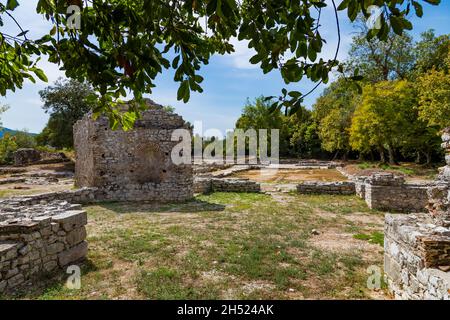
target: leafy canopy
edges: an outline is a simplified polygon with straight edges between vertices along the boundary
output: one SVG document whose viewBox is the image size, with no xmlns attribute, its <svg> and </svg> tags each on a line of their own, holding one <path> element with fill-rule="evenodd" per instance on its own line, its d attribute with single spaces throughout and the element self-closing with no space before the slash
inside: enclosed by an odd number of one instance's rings
<svg viewBox="0 0 450 320">
<path fill-rule="evenodd" d="M 439 4 L 441 0 L 341 0 L 290 0 L 158 0 L 146 1 L 124 0 L 87 1 L 75 0 L 37 0 L 36 12 L 48 19 L 48 33 L 40 39 L 28 39 L 26 28 L 14 16 L 14 11 L 22 0 L 8 0 L 0 2 L 0 28 L 7 17 L 18 26 L 17 34 L 10 35 L 0 32 L 0 94 L 5 95 L 7 90 L 21 88 L 25 79 L 34 81 L 34 77 L 47 81 L 44 72 L 35 66 L 40 55 L 47 54 L 51 62 L 59 64 L 68 77 L 83 82 L 88 81 L 98 93 L 100 103 L 94 108 L 94 112 L 108 111 L 113 128 L 122 125 L 130 128 L 139 110 L 138 104 L 127 114 L 121 114 L 117 107 L 118 100 L 130 91 L 137 101 L 142 101 L 142 94 L 152 92 L 157 75 L 170 68 L 175 69 L 174 81 L 179 82 L 178 99 L 187 102 L 192 91 L 203 92 L 201 85 L 203 78 L 199 72 L 213 54 L 225 54 L 233 51 L 230 39 L 247 40 L 256 53 L 249 61 L 254 64 L 259 64 L 264 73 L 278 69 L 286 83 L 299 82 L 304 76 L 316 82 L 327 82 L 329 72 L 340 64 L 336 60 L 339 44 L 334 58 L 327 61 L 318 58 L 326 39 L 322 38 L 320 27 L 321 10 L 330 5 L 336 10 L 345 10 L 353 22 L 360 13 L 368 18 L 368 6 L 373 5 L 383 6 L 382 28 L 368 32 L 368 38 L 386 39 L 391 29 L 397 34 L 413 28 L 408 15 L 413 10 L 418 17 L 423 15 L 422 3 Z M 272 105 L 272 109 L 284 107 L 291 108 L 291 113 L 297 112 L 306 93 L 283 90 L 279 100 Z M 67 24 L 67 5 L 77 5 L 81 7 L 81 25 L 79 29 L 70 29 Z M 340 33 L 337 11 L 336 33 Z"/>
</svg>

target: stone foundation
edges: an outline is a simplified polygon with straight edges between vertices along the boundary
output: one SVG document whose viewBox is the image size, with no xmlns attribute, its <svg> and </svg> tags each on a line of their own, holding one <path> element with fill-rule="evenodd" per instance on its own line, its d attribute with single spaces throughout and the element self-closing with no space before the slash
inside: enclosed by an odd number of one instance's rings
<svg viewBox="0 0 450 320">
<path fill-rule="evenodd" d="M 297 192 L 301 194 L 320 194 L 341 195 L 355 195 L 355 183 L 351 182 L 305 182 L 297 185 Z"/>
<path fill-rule="evenodd" d="M 63 153 L 59 153 L 45 152 L 37 150 L 30 148 L 25 148 L 19 149 L 13 154 L 14 161 L 14 165 L 19 166 L 23 166 L 35 164 L 45 164 L 65 162 L 70 160 Z"/>
<path fill-rule="evenodd" d="M 295 165 L 302 168 L 300 169 L 335 169 L 342 166 L 340 163 L 331 161 L 308 160 L 301 160 Z"/>
<path fill-rule="evenodd" d="M 0 294 L 13 291 L 30 281 L 60 270 L 66 266 L 83 259 L 87 253 L 86 231 L 87 217 L 86 212 L 82 210 L 80 205 L 71 204 L 65 201 L 56 201 L 46 204 L 32 205 L 16 199 L 12 200 L 2 201 L 0 209 Z"/>
<path fill-rule="evenodd" d="M 195 193 L 205 193 L 218 192 L 257 193 L 261 192 L 261 188 L 260 184 L 250 180 L 246 179 L 221 178 L 203 177 L 196 177 L 194 183 L 194 189 Z"/>
<path fill-rule="evenodd" d="M 449 299 L 450 281 L 450 273 L 444 272 L 450 265 L 450 230 L 433 224 L 431 217 L 427 214 L 395 215 L 386 214 L 385 231 L 385 272 L 389 289 L 396 299 Z"/>
<path fill-rule="evenodd" d="M 450 128 L 446 128 L 442 137 L 444 142 L 443 146 L 446 151 L 446 158 L 447 166 L 442 168 L 438 180 L 428 188 L 429 201 L 428 208 L 430 213 L 425 213 L 406 215 L 387 215 L 385 225 L 385 272 L 389 289 L 397 299 L 441 299 L 450 300 L 450 191 L 450 144 Z"/>
<path fill-rule="evenodd" d="M 366 202 L 371 209 L 383 211 L 406 212 L 424 212 L 428 204 L 428 193 L 427 193 L 429 185 L 423 184 L 419 184 L 405 183 L 404 177 L 396 176 L 390 173 L 377 173 L 367 178 L 365 182 L 364 193 Z"/>
<path fill-rule="evenodd" d="M 50 202 L 57 201 L 65 201 L 71 203 L 88 204 L 102 201 L 104 195 L 101 191 L 96 188 L 82 188 L 80 189 L 55 192 L 51 192 L 45 193 L 26 196 L 22 196 L 9 199 L 5 200 L 0 200 L 0 208 L 4 205 L 11 203 L 17 202 L 24 206 L 29 206 L 41 204 L 46 204 Z"/>
</svg>

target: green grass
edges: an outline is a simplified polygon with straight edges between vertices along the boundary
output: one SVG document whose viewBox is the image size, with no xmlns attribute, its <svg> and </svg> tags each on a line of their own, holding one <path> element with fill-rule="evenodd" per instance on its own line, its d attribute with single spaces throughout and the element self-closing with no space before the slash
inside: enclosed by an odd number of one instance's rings
<svg viewBox="0 0 450 320">
<path fill-rule="evenodd" d="M 357 165 L 358 168 L 363 170 L 368 169 L 380 169 L 391 172 L 396 173 L 396 172 L 401 173 L 407 176 L 411 176 L 418 177 L 426 179 L 434 179 L 438 171 L 437 169 L 429 166 L 412 163 L 402 163 L 398 165 L 393 165 L 376 162 L 362 162 Z"/>
<path fill-rule="evenodd" d="M 384 234 L 381 232 L 375 231 L 370 234 L 366 234 L 362 233 L 361 234 L 357 234 L 353 236 L 355 239 L 368 241 L 369 242 L 373 244 L 377 244 L 383 247 L 384 247 Z"/>
<path fill-rule="evenodd" d="M 214 193 L 198 196 L 195 200 L 180 204 L 126 204 L 110 203 L 86 207 L 89 217 L 88 230 L 89 253 L 88 260 L 83 266 L 81 291 L 69 291 L 61 280 L 50 281 L 43 289 L 27 293 L 20 297 L 33 299 L 254 299 L 344 298 L 351 299 L 367 298 L 370 294 L 365 287 L 366 276 L 365 271 L 368 266 L 375 263 L 381 264 L 383 254 L 376 252 L 371 259 L 363 258 L 366 253 L 349 249 L 337 252 L 316 246 L 310 230 L 317 229 L 325 232 L 330 228 L 348 234 L 349 214 L 373 215 L 381 218 L 380 213 L 369 210 L 360 198 L 345 196 L 326 196 L 286 194 L 281 202 L 265 194 Z M 358 230 L 364 230 L 364 223 L 350 222 Z"/>
</svg>

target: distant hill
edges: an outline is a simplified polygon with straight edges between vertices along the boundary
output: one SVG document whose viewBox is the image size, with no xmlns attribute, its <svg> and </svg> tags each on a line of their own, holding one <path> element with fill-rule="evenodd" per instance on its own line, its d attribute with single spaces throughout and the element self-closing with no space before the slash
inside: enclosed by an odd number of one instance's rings
<svg viewBox="0 0 450 320">
<path fill-rule="evenodd" d="M 5 133 L 7 133 L 11 135 L 14 135 L 20 132 L 23 132 L 21 131 L 14 130 L 7 128 L 0 128 L 0 138 L 2 138 L 3 137 Z M 37 135 L 34 133 L 26 133 L 33 136 Z"/>
</svg>

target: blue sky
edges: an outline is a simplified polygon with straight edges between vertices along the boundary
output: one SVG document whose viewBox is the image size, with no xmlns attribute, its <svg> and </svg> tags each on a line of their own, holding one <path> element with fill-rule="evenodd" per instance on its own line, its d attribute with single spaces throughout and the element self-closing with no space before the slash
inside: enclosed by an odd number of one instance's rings
<svg viewBox="0 0 450 320">
<path fill-rule="evenodd" d="M 203 121 L 203 129 L 216 128 L 222 131 L 233 128 L 247 98 L 253 99 L 261 95 L 277 95 L 285 85 L 278 73 L 273 72 L 265 76 L 258 66 L 251 65 L 248 61 L 253 54 L 247 47 L 245 43 L 234 41 L 236 53 L 225 56 L 216 56 L 211 59 L 210 64 L 201 69 L 201 74 L 205 79 L 203 83 L 204 94 L 193 93 L 189 102 L 185 104 L 176 100 L 178 84 L 173 81 L 173 71 L 167 70 L 157 78 L 157 86 L 149 97 L 161 104 L 174 106 L 179 114 L 192 123 L 199 121 Z M 31 132 L 40 132 L 46 124 L 48 117 L 43 111 L 38 92 L 58 78 L 65 75 L 54 65 L 42 60 L 41 66 L 49 77 L 49 83 L 38 82 L 37 84 L 28 83 L 24 85 L 23 89 L 15 92 L 9 92 L 6 97 L 0 97 L 0 104 L 8 104 L 11 108 L 2 116 L 1 121 L 4 126 L 13 129 L 27 129 Z M 413 35 L 417 40 L 420 33 L 431 28 L 435 30 L 437 35 L 450 33 L 450 1 L 443 0 L 441 6 L 435 7 L 424 3 L 424 18 L 413 17 L 414 30 Z M 29 37 L 41 35 L 48 30 L 48 22 L 34 12 L 36 1 L 22 0 L 21 4 L 15 13 L 16 18 L 23 24 L 24 28 L 30 30 Z M 323 12 L 321 33 L 323 38 L 328 39 L 322 56 L 327 59 L 332 57 L 336 46 L 337 38 L 333 13 L 330 7 Z M 356 31 L 342 12 L 340 16 L 342 28 L 342 44 L 339 59 L 345 59 L 351 42 L 352 34 Z M 304 80 L 299 83 L 288 87 L 305 93 L 314 85 Z M 309 108 L 325 86 L 323 85 L 304 102 Z M 7 22 L 2 31 L 9 33 L 19 33 L 12 24 Z"/>
</svg>

